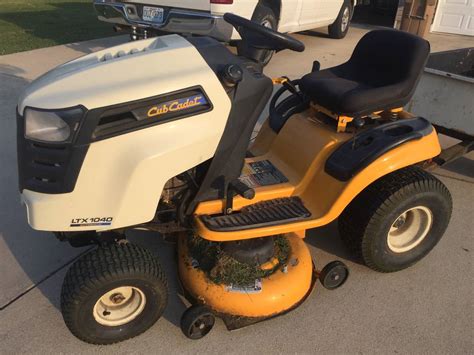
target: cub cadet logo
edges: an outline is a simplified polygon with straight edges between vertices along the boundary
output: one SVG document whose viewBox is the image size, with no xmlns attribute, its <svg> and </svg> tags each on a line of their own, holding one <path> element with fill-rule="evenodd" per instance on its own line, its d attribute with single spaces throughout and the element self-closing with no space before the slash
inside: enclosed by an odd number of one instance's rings
<svg viewBox="0 0 474 355">
<path fill-rule="evenodd" d="M 149 118 L 162 115 L 171 112 L 175 112 L 185 110 L 193 107 L 202 105 L 207 103 L 206 99 L 201 95 L 195 95 L 195 96 L 169 101 L 159 105 L 151 107 L 148 111 L 147 114 Z"/>
</svg>

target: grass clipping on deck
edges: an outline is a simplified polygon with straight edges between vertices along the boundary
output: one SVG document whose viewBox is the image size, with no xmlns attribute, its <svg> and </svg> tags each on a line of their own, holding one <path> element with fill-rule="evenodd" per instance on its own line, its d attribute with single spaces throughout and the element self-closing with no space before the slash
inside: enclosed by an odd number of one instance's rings
<svg viewBox="0 0 474 355">
<path fill-rule="evenodd" d="M 280 235 L 275 237 L 274 241 L 275 245 L 275 256 L 279 261 L 277 265 L 271 269 L 267 270 L 262 270 L 258 264 L 252 265 L 241 263 L 222 250 L 219 243 L 211 242 L 197 236 L 191 235 L 188 238 L 188 246 L 190 255 L 197 263 L 196 267 L 204 271 L 208 279 L 212 282 L 218 284 L 245 286 L 254 283 L 256 279 L 268 277 L 282 267 L 287 264 L 291 249 L 289 242 L 285 237 Z"/>
</svg>

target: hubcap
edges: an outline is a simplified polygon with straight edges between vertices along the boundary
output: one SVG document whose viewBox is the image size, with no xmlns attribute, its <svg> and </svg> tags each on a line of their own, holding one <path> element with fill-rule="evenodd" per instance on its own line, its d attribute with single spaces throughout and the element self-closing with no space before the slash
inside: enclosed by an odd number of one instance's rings
<svg viewBox="0 0 474 355">
<path fill-rule="evenodd" d="M 93 315 L 96 321 L 101 324 L 107 326 L 119 326 L 128 323 L 137 317 L 143 310 L 145 306 L 146 300 L 144 293 L 139 288 L 128 286 L 116 288 L 104 294 L 96 303 L 93 309 Z"/>
<path fill-rule="evenodd" d="M 341 26 L 341 31 L 344 32 L 345 32 L 349 24 L 350 16 L 350 11 L 348 7 L 347 6 L 344 10 L 342 17 Z"/>
<path fill-rule="evenodd" d="M 263 22 L 261 23 L 264 27 L 272 29 L 272 26 L 270 21 L 268 20 L 263 20 Z"/>
<path fill-rule="evenodd" d="M 214 317 L 212 314 L 202 314 L 196 319 L 189 329 L 189 333 L 188 336 L 193 339 L 199 339 L 203 337 L 209 333 L 213 327 L 215 322 Z"/>
<path fill-rule="evenodd" d="M 399 216 L 392 224 L 387 236 L 387 242 L 390 250 L 395 253 L 402 253 L 411 250 L 421 243 L 429 232 L 431 228 L 433 220 L 432 212 L 429 208 L 422 206 L 417 206 L 406 211 Z"/>
</svg>

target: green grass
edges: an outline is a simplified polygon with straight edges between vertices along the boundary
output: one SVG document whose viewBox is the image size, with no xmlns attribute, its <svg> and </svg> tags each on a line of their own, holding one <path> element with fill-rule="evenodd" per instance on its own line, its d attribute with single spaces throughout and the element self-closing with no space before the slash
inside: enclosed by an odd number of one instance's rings
<svg viewBox="0 0 474 355">
<path fill-rule="evenodd" d="M 92 5 L 92 0 L 0 0 L 0 55 L 56 45 L 99 38 L 113 35 L 112 25 L 100 22 L 97 18 Z"/>
<path fill-rule="evenodd" d="M 252 285 L 256 279 L 267 277 L 286 265 L 291 252 L 291 248 L 286 237 L 282 236 L 277 236 L 274 241 L 275 251 L 275 257 L 278 258 L 278 264 L 272 269 L 268 270 L 264 270 L 256 264 L 254 265 L 241 263 L 221 249 L 221 243 L 211 242 L 190 234 L 188 237 L 188 245 L 190 254 L 199 264 L 198 268 L 205 272 L 209 280 L 217 284 L 244 286 Z"/>
</svg>

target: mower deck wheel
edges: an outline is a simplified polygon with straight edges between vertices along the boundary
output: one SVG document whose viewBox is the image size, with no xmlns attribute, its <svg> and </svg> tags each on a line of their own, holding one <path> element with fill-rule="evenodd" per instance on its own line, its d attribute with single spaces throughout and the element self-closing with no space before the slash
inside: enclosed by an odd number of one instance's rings
<svg viewBox="0 0 474 355">
<path fill-rule="evenodd" d="M 347 266 L 343 262 L 339 261 L 333 261 L 325 266 L 320 272 L 318 277 L 321 283 L 326 289 L 331 290 L 338 288 L 343 285 L 346 281 L 349 275 L 349 270 Z"/>
<path fill-rule="evenodd" d="M 212 311 L 208 307 L 201 305 L 193 305 L 184 312 L 181 318 L 180 326 L 183 333 L 186 337 L 193 340 L 197 340 L 202 338 L 208 334 L 212 329 L 215 323 L 215 317 Z"/>
</svg>

